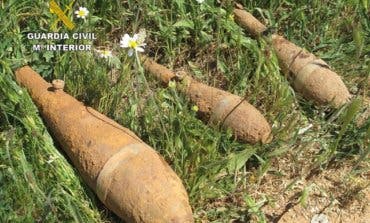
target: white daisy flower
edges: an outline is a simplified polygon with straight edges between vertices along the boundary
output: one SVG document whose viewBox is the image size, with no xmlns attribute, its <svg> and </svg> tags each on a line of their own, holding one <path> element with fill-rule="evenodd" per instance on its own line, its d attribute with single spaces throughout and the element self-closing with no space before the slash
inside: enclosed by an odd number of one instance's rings
<svg viewBox="0 0 370 223">
<path fill-rule="evenodd" d="M 195 0 L 200 4 L 202 4 L 204 1 L 205 0 Z"/>
<path fill-rule="evenodd" d="M 89 12 L 86 7 L 79 7 L 79 9 L 75 11 L 75 14 L 77 15 L 77 19 L 78 18 L 86 19 L 86 18 L 89 13 Z"/>
<path fill-rule="evenodd" d="M 108 50 L 97 50 L 97 51 L 99 55 L 99 57 L 106 59 L 111 58 L 112 56 L 112 51 Z"/>
<path fill-rule="evenodd" d="M 125 34 L 122 38 L 120 42 L 120 47 L 125 48 L 129 48 L 128 55 L 131 56 L 135 53 L 133 52 L 144 52 L 144 48 L 142 48 L 146 45 L 144 42 L 145 37 L 145 33 L 140 33 L 139 31 L 139 34 L 134 34 L 133 37 L 131 37 L 127 34 Z"/>
</svg>

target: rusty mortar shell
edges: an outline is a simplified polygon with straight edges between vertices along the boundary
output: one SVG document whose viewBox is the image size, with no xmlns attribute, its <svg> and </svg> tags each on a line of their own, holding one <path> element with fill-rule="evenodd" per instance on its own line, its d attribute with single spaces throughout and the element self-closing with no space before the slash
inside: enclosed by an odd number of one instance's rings
<svg viewBox="0 0 370 223">
<path fill-rule="evenodd" d="M 272 44 L 279 60 L 280 65 L 283 71 L 292 74 L 292 84 L 295 90 L 305 97 L 306 99 L 313 100 L 316 104 L 323 105 L 331 105 L 336 108 L 341 106 L 349 101 L 351 96 L 347 88 L 338 74 L 332 71 L 327 63 L 308 52 L 285 39 L 281 36 L 274 34 L 272 36 Z M 248 12 L 242 9 L 234 9 L 234 14 L 236 22 L 238 23 L 255 37 L 262 36 L 264 32 L 267 28 Z"/>
<path fill-rule="evenodd" d="M 18 83 L 26 88 L 35 103 L 53 136 L 57 140 L 85 181 L 97 194 L 100 200 L 111 210 L 127 222 L 146 222 L 150 223 L 165 222 L 193 222 L 192 212 L 188 199 L 187 193 L 180 179 L 170 167 L 157 152 L 145 143 L 131 131 L 93 109 L 84 105 L 71 96 L 60 90 L 54 91 L 55 84 L 49 84 L 34 71 L 28 66 L 16 70 L 16 79 Z"/>
<path fill-rule="evenodd" d="M 181 91 L 191 99 L 191 101 L 197 105 L 200 113 L 204 114 L 205 119 L 213 124 L 220 125 L 227 128 L 230 128 L 238 139 L 242 141 L 253 143 L 261 142 L 266 143 L 270 142 L 272 138 L 271 133 L 271 128 L 269 124 L 262 114 L 253 106 L 247 102 L 244 98 L 216 88 L 208 86 L 195 80 L 188 75 L 181 74 L 180 77 L 162 65 L 158 64 L 150 59 L 146 58 L 144 65 L 145 69 L 162 81 L 176 80 L 181 83 L 179 89 Z"/>
</svg>

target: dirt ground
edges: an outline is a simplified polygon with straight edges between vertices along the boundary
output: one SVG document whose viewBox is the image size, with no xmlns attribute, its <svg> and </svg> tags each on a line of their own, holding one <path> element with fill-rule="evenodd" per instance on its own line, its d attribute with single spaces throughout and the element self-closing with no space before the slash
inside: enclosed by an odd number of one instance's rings
<svg viewBox="0 0 370 223">
<path fill-rule="evenodd" d="M 370 223 L 370 171 L 354 174 L 353 166 L 357 165 L 356 160 L 346 160 L 332 164 L 322 171 L 312 171 L 312 160 L 307 160 L 307 157 L 313 157 L 313 154 L 317 152 L 320 146 L 312 142 L 299 152 L 292 152 L 284 158 L 280 158 L 272 164 L 273 168 L 264 176 L 259 185 L 249 191 L 257 201 L 262 195 L 266 195 L 271 201 L 262 208 L 268 222 L 281 223 L 296 222 L 329 223 Z M 359 127 L 367 122 L 370 114 L 370 100 L 366 96 L 363 101 L 365 109 L 356 121 Z M 362 167 L 357 169 L 369 170 L 369 163 L 362 162 Z M 314 221 L 320 215 L 325 215 L 327 221 Z M 305 189 L 307 196 L 302 195 Z"/>
<path fill-rule="evenodd" d="M 312 222 L 315 215 L 323 214 L 327 216 L 328 221 L 315 221 L 322 223 L 326 222 L 335 223 L 345 222 L 360 223 L 366 223 L 370 221 L 370 190 L 368 186 L 369 182 L 369 172 L 360 177 L 346 179 L 351 169 L 349 166 L 342 166 L 334 169 L 330 169 L 308 179 L 298 179 L 289 191 L 284 191 L 285 187 L 291 182 L 288 180 L 278 180 L 271 176 L 266 176 L 265 180 L 261 183 L 262 186 L 261 191 L 268 190 L 268 194 L 275 200 L 273 206 L 267 205 L 262 209 L 270 222 L 278 222 L 282 223 L 295 222 Z M 302 202 L 302 191 L 306 185 L 309 185 L 307 200 Z"/>
</svg>

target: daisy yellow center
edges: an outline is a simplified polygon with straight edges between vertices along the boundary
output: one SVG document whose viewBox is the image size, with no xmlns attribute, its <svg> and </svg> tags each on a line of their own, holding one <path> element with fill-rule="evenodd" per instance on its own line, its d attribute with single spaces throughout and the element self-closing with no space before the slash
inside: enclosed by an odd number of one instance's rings
<svg viewBox="0 0 370 223">
<path fill-rule="evenodd" d="M 101 53 L 104 55 L 108 55 L 107 56 L 111 53 L 107 50 L 105 50 Z"/>
<path fill-rule="evenodd" d="M 86 15 L 85 11 L 81 10 L 79 12 L 78 10 L 78 15 L 82 17 Z"/>
<path fill-rule="evenodd" d="M 129 40 L 128 46 L 131 48 L 135 48 L 134 49 L 138 46 L 138 44 L 136 40 Z"/>
</svg>

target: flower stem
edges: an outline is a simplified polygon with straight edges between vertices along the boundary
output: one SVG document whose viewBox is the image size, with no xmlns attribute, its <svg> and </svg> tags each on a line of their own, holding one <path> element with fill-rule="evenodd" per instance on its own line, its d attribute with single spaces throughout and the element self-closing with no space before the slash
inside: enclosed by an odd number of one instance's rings
<svg viewBox="0 0 370 223">
<path fill-rule="evenodd" d="M 151 90 L 149 85 L 146 79 L 143 67 L 142 67 L 140 59 L 137 51 L 135 51 L 135 56 L 138 70 L 140 73 L 146 88 L 150 91 L 150 96 L 154 102 L 154 104 L 158 114 L 160 114 L 160 109 L 157 103 L 156 104 L 156 99 L 155 99 L 153 91 Z M 159 120 L 162 127 L 162 129 L 165 134 L 167 138 L 168 140 L 169 138 L 169 136 L 166 130 L 166 128 L 161 115 L 160 117 L 159 115 Z"/>
</svg>

